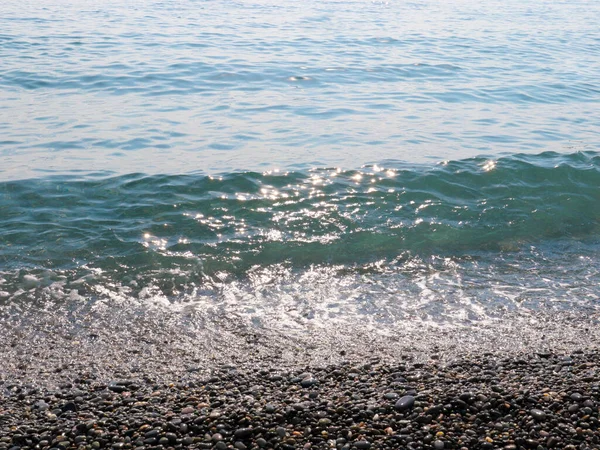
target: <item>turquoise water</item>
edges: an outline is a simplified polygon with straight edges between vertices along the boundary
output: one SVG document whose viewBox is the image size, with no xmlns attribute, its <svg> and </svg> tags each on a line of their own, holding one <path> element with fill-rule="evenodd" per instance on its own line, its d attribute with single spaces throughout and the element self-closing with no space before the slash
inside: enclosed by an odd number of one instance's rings
<svg viewBox="0 0 600 450">
<path fill-rule="evenodd" d="M 290 328 L 331 322 L 464 324 L 483 322 L 514 314 L 578 312 L 594 321 L 600 307 L 599 269 L 600 185 L 599 120 L 600 6 L 597 2 L 343 1 L 211 2 L 39 2 L 31 5 L 4 1 L 0 29 L 0 304 L 7 308 L 104 302 L 195 309 L 220 317 L 233 315 L 259 328 L 270 316 Z"/>
<path fill-rule="evenodd" d="M 189 175 L 58 176 L 0 183 L 2 212 L 0 294 L 5 304 L 50 301 L 73 297 L 85 302 L 120 298 L 152 301 L 158 299 L 173 305 L 190 304 L 202 308 L 216 303 L 244 311 L 256 318 L 276 305 L 296 310 L 300 303 L 307 318 L 324 319 L 365 315 L 378 323 L 416 316 L 423 320 L 446 323 L 459 313 L 461 321 L 479 321 L 501 316 L 508 311 L 578 310 L 595 313 L 600 306 L 598 292 L 600 233 L 600 154 L 583 152 L 572 154 L 515 155 L 494 160 L 478 158 L 427 165 L 368 166 L 359 170 L 317 169 L 303 171 L 243 172 L 219 176 Z"/>
</svg>

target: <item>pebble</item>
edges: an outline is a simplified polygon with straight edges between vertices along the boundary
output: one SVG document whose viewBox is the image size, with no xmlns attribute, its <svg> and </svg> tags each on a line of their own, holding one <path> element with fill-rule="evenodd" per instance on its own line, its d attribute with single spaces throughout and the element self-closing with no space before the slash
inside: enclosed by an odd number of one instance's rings
<svg viewBox="0 0 600 450">
<path fill-rule="evenodd" d="M 276 407 L 275 406 L 271 404 L 267 404 L 265 407 L 265 411 L 268 413 L 274 413 L 276 411 Z"/>
<path fill-rule="evenodd" d="M 109 390 L 117 393 L 121 393 L 127 391 L 127 386 L 126 386 L 119 384 L 112 384 L 108 386 L 108 388 Z"/>
<path fill-rule="evenodd" d="M 407 395 L 402 397 L 394 404 L 396 410 L 401 411 L 405 411 L 413 407 L 415 402 L 415 398 L 411 395 Z"/>
<path fill-rule="evenodd" d="M 309 377 L 302 380 L 300 383 L 303 388 L 308 388 L 318 384 L 318 380 L 314 379 L 316 378 Z"/>
<path fill-rule="evenodd" d="M 535 420 L 540 421 L 544 421 L 546 418 L 546 414 L 544 411 L 537 409 L 531 409 L 530 412 L 531 415 Z"/>
<path fill-rule="evenodd" d="M 246 439 L 253 435 L 253 430 L 250 428 L 239 428 L 241 429 L 237 429 L 234 433 L 234 438 L 239 439 Z"/>
<path fill-rule="evenodd" d="M 384 394 L 384 398 L 388 400 L 396 400 L 400 397 L 399 396 L 397 393 L 393 392 L 389 392 Z"/>
</svg>

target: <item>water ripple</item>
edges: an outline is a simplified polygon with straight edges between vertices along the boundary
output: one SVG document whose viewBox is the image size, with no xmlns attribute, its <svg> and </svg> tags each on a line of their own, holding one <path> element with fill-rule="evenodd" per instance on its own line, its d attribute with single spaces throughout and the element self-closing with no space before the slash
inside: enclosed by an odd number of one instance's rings
<svg viewBox="0 0 600 450">
<path fill-rule="evenodd" d="M 210 172 L 237 169 L 261 170 L 265 163 L 288 167 L 297 163 L 340 164 L 353 167 L 383 159 L 400 159 L 416 162 L 510 152 L 568 151 L 577 141 L 582 149 L 598 149 L 593 119 L 600 96 L 596 78 L 600 70 L 595 20 L 598 7 L 595 3 L 489 2 L 484 7 L 432 0 L 417 4 L 395 4 L 352 2 L 308 2 L 301 6 L 286 0 L 272 6 L 263 2 L 226 3 L 216 1 L 201 5 L 190 1 L 167 5 L 153 1 L 141 8 L 106 0 L 94 9 L 66 0 L 57 6 L 4 2 L 0 26 L 0 103 L 6 111 L 0 123 L 3 133 L 1 179 L 27 177 L 51 169 L 57 173 L 80 169 L 82 159 L 94 170 L 163 172 L 167 165 L 174 174 L 202 168 Z M 158 140 L 148 137 L 153 129 L 169 139 Z M 150 140 L 143 145 L 126 144 L 141 139 Z M 231 136 L 249 136 L 252 131 L 253 140 L 237 139 Z M 57 149 L 64 151 L 55 159 Z"/>
</svg>

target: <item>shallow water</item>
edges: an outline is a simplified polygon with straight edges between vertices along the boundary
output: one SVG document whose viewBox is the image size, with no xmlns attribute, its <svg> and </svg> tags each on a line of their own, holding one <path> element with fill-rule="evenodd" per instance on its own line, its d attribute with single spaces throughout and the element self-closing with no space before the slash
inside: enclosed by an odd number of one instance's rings
<svg viewBox="0 0 600 450">
<path fill-rule="evenodd" d="M 400 2 L 330 1 L 225 2 L 216 0 L 131 4 L 109 0 L 91 4 L 75 1 L 3 4 L 0 33 L 0 304 L 12 322 L 44 310 L 65 318 L 77 329 L 99 309 L 138 318 L 152 308 L 174 314 L 195 330 L 234 320 L 236 326 L 294 334 L 350 327 L 389 336 L 421 327 L 470 327 L 551 317 L 560 328 L 563 317 L 596 326 L 600 306 L 599 211 L 600 160 L 597 75 L 600 71 L 599 3 L 595 2 L 496 2 L 444 1 Z"/>
<path fill-rule="evenodd" d="M 548 153 L 532 156 L 516 155 L 495 160 L 471 159 L 428 166 L 366 167 L 360 170 L 319 169 L 291 172 L 244 172 L 215 177 L 201 175 L 151 176 L 134 174 L 105 178 L 61 176 L 0 183 L 3 209 L 1 295 L 3 304 L 25 304 L 69 298 L 84 302 L 113 301 L 158 304 L 215 318 L 234 314 L 257 326 L 272 322 L 286 328 L 358 322 L 372 325 L 425 322 L 440 324 L 466 324 L 492 320 L 512 311 L 529 315 L 537 311 L 576 311 L 597 316 L 600 306 L 598 294 L 600 214 L 595 206 L 600 202 L 600 155 L 591 152 L 566 155 Z"/>
</svg>

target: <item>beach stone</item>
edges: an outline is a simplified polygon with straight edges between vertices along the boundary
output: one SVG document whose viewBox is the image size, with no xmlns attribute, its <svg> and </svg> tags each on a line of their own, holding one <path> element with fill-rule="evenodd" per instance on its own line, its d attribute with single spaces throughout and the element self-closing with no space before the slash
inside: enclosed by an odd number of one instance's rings
<svg viewBox="0 0 600 450">
<path fill-rule="evenodd" d="M 62 412 L 76 412 L 77 410 L 77 405 L 73 402 L 66 402 L 61 408 Z"/>
<path fill-rule="evenodd" d="M 121 393 L 127 391 L 128 387 L 121 384 L 110 384 L 107 388 L 111 391 L 118 393 Z"/>
<path fill-rule="evenodd" d="M 453 402 L 454 406 L 459 409 L 467 409 L 467 403 L 462 400 L 458 399 L 454 399 Z"/>
<path fill-rule="evenodd" d="M 568 407 L 568 411 L 571 413 L 576 413 L 579 409 L 579 405 L 577 404 L 573 404 Z"/>
<path fill-rule="evenodd" d="M 434 417 L 434 418 L 438 416 L 443 410 L 443 405 L 439 404 L 437 405 L 432 406 L 425 412 L 430 415 Z"/>
<path fill-rule="evenodd" d="M 443 450 L 445 447 L 445 445 L 443 441 L 439 440 L 435 440 L 433 444 L 434 449 L 437 450 Z"/>
<path fill-rule="evenodd" d="M 474 399 L 474 395 L 470 392 L 466 392 L 459 395 L 459 399 L 467 404 L 472 402 Z"/>
<path fill-rule="evenodd" d="M 300 385 L 304 388 L 308 388 L 318 384 L 318 380 L 314 378 L 310 377 L 303 379 L 300 383 Z"/>
<path fill-rule="evenodd" d="M 265 407 L 265 412 L 270 413 L 274 413 L 276 411 L 276 407 L 275 406 L 271 404 L 267 404 Z"/>
<path fill-rule="evenodd" d="M 547 417 L 545 412 L 541 410 L 537 409 L 533 409 L 529 411 L 531 412 L 530 413 L 533 418 L 538 421 L 544 421 L 546 418 Z"/>
<path fill-rule="evenodd" d="M 49 409 L 49 405 L 44 401 L 42 400 L 38 402 L 35 405 L 36 408 L 41 411 L 45 411 Z"/>
<path fill-rule="evenodd" d="M 371 447 L 371 443 L 368 441 L 356 441 L 354 444 L 355 447 L 360 450 L 363 449 L 370 449 Z"/>
<path fill-rule="evenodd" d="M 405 411 L 413 407 L 415 402 L 415 398 L 411 395 L 406 395 L 401 398 L 395 403 L 395 409 L 399 411 Z"/>
<path fill-rule="evenodd" d="M 552 436 L 548 438 L 546 442 L 546 446 L 549 448 L 553 448 L 557 446 L 558 445 L 560 441 L 555 437 Z"/>
<path fill-rule="evenodd" d="M 577 402 L 580 402 L 583 398 L 582 394 L 581 394 L 577 392 L 571 394 L 570 399 Z"/>
<path fill-rule="evenodd" d="M 234 438 L 239 439 L 246 439 L 252 436 L 253 432 L 253 428 L 239 428 L 241 429 L 237 429 L 234 433 Z"/>
</svg>

